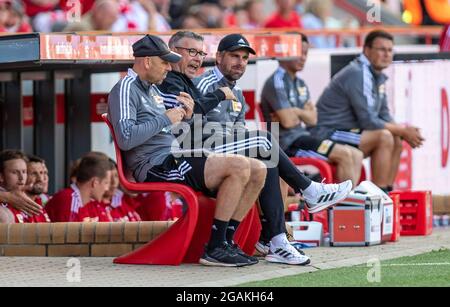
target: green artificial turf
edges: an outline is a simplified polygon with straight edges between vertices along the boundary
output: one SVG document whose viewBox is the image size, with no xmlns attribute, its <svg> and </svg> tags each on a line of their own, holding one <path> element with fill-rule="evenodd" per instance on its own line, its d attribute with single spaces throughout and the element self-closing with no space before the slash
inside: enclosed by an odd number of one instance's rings
<svg viewBox="0 0 450 307">
<path fill-rule="evenodd" d="M 333 287 L 348 286 L 366 286 L 371 287 L 394 286 L 450 286 L 450 250 L 441 250 L 410 257 L 405 257 L 379 262 L 379 270 L 374 266 L 361 265 L 352 267 L 324 270 L 268 280 L 243 284 L 238 286 L 255 287 L 312 287 L 329 286 Z M 368 276 L 373 282 L 368 281 Z M 379 278 L 380 282 L 376 282 Z"/>
</svg>

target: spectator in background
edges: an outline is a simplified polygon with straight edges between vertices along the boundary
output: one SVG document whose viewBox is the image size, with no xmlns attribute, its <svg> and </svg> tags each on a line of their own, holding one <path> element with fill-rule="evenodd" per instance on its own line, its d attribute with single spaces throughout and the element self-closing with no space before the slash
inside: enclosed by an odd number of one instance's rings
<svg viewBox="0 0 450 307">
<path fill-rule="evenodd" d="M 90 11 L 92 7 L 96 1 L 94 0 L 77 0 L 80 5 L 81 13 L 81 15 L 83 15 Z M 70 9 L 74 8 L 74 1 L 66 0 L 60 0 L 60 6 L 62 10 L 67 11 L 72 10 Z"/>
<path fill-rule="evenodd" d="M 219 0 L 218 3 L 222 10 L 223 14 L 223 23 L 224 27 L 234 27 L 238 26 L 238 22 L 237 17 L 235 10 L 238 6 L 237 4 L 237 0 Z"/>
<path fill-rule="evenodd" d="M 197 14 L 189 13 L 183 17 L 181 22 L 179 26 L 179 28 L 184 29 L 197 29 L 206 28 L 207 25 L 204 22 Z"/>
<path fill-rule="evenodd" d="M 296 5 L 295 0 L 276 0 L 277 10 L 273 15 L 269 17 L 265 24 L 265 28 L 302 28 L 302 22 L 300 17 L 295 10 Z"/>
<path fill-rule="evenodd" d="M 6 150 L 0 153 L 0 189 L 3 191 L 14 191 L 17 193 L 22 193 L 26 190 L 27 174 L 27 164 L 28 160 L 23 152 L 16 150 Z M 31 215 L 15 207 L 8 203 L 2 203 L 0 206 L 0 222 L 5 223 L 24 223 L 47 222 L 51 221 L 43 208 L 39 206 L 39 214 Z"/>
<path fill-rule="evenodd" d="M 238 9 L 236 13 L 236 16 L 239 28 L 246 29 L 256 29 L 263 28 L 264 26 L 265 17 L 264 8 L 262 0 L 249 0 L 244 3 L 243 6 Z"/>
<path fill-rule="evenodd" d="M 307 9 L 307 13 L 302 18 L 304 29 L 318 30 L 327 29 L 328 27 L 327 23 L 331 16 L 333 4 L 332 0 L 313 0 L 308 3 Z M 317 48 L 332 48 L 336 47 L 336 40 L 334 36 L 313 36 L 309 38 L 311 46 Z"/>
<path fill-rule="evenodd" d="M 73 1 L 69 2 L 68 0 L 60 0 L 60 4 L 58 6 L 43 8 L 33 17 L 32 22 L 33 27 L 35 31 L 42 32 L 59 32 L 63 31 L 66 26 L 68 22 L 76 22 L 75 18 L 79 18 L 83 15 L 90 11 L 95 1 L 93 0 L 81 0 Z"/>
<path fill-rule="evenodd" d="M 306 10 L 305 7 L 306 6 L 305 3 L 307 0 L 296 0 L 295 3 L 295 9 L 297 13 L 299 16 L 303 16 L 304 15 Z"/>
<path fill-rule="evenodd" d="M 384 3 L 385 8 L 389 10 L 391 13 L 397 15 L 400 19 L 401 17 L 402 0 L 382 0 L 383 5 Z"/>
<path fill-rule="evenodd" d="M 150 31 L 166 32 L 171 30 L 171 28 L 165 16 L 164 16 L 159 12 L 166 9 L 167 4 L 163 3 L 167 0 L 159 1 L 159 7 L 153 0 L 134 0 L 130 2 L 126 1 L 122 3 L 121 11 L 121 15 L 112 27 L 112 32 L 141 31 L 143 32 Z"/>
<path fill-rule="evenodd" d="M 82 157 L 75 172 L 76 182 L 71 184 L 69 188 L 64 189 L 53 196 L 46 206 L 47 211 L 52 221 L 57 222 L 92 222 L 101 221 L 96 202 L 100 202 L 103 198 L 105 192 L 109 190 L 111 174 L 110 167 L 110 163 L 106 155 L 88 153 Z"/>
<path fill-rule="evenodd" d="M 17 1 L 5 0 L 0 0 L 0 32 L 20 33 L 23 32 L 32 32 L 32 28 L 28 22 L 28 18 L 25 14 L 24 8 L 21 1 L 15 0 Z"/>
<path fill-rule="evenodd" d="M 177 29 L 181 28 L 182 23 L 184 20 L 188 15 L 189 8 L 193 5 L 194 0 L 171 0 L 169 4 L 168 14 L 169 14 L 170 19 L 170 24 L 173 29 Z"/>
<path fill-rule="evenodd" d="M 337 19 L 332 16 L 333 6 L 333 0 L 309 0 L 307 7 L 307 12 L 302 19 L 304 28 L 314 30 L 328 29 L 355 28 L 359 27 L 358 21 L 352 17 L 348 17 L 340 19 Z M 312 47 L 317 48 L 333 48 L 338 47 L 336 43 L 336 39 L 334 35 L 324 36 L 318 36 L 316 35 L 309 38 Z M 341 45 L 348 46 L 354 46 L 355 42 L 354 38 L 349 38 L 345 37 Z"/>
<path fill-rule="evenodd" d="M 120 8 L 118 2 L 114 0 L 99 0 L 101 1 L 96 1 L 91 11 L 86 14 L 82 17 L 80 22 L 75 22 L 68 24 L 69 25 L 63 30 L 67 32 L 86 31 L 111 31 L 114 24 L 119 18 L 120 14 Z"/>
<path fill-rule="evenodd" d="M 192 7 L 191 12 L 195 14 L 206 26 L 206 28 L 223 28 L 224 22 L 224 16 L 222 11 L 219 5 L 214 3 L 206 2 Z"/>
<path fill-rule="evenodd" d="M 53 11 L 57 9 L 60 3 L 60 0 L 23 0 L 25 7 L 26 15 L 30 17 L 31 18 L 35 17 L 36 15 L 40 13 Z"/>
<path fill-rule="evenodd" d="M 6 1 L 2 1 L 0 0 L 0 33 L 2 32 L 6 32 L 6 27 L 5 27 L 7 20 L 9 17 L 9 12 L 8 5 Z"/>
</svg>

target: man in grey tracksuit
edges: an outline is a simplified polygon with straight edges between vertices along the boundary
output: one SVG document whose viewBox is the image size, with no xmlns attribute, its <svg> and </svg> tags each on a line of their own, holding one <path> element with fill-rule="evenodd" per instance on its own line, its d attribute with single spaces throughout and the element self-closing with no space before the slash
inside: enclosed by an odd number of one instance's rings
<svg viewBox="0 0 450 307">
<path fill-rule="evenodd" d="M 227 236 L 234 236 L 234 231 L 255 202 L 265 180 L 266 170 L 264 164 L 256 160 L 251 161 L 260 165 L 259 172 L 255 174 L 254 178 L 250 178 L 250 164 L 249 159 L 237 156 L 217 155 L 213 154 L 207 157 L 194 157 L 179 155 L 179 145 L 171 131 L 171 125 L 180 123 L 184 119 L 188 119 L 192 116 L 194 105 L 193 99 L 185 93 L 181 93 L 176 98 L 182 106 L 166 110 L 162 97 L 158 95 L 154 85 L 161 83 L 171 69 L 170 63 L 178 62 L 182 56 L 169 50 L 166 44 L 157 36 L 147 35 L 133 45 L 135 64 L 128 72 L 127 76 L 118 82 L 111 91 L 108 100 L 108 116 L 113 126 L 117 142 L 123 153 L 127 169 L 131 170 L 136 180 L 140 182 L 169 182 L 185 184 L 210 196 L 216 196 L 216 209 L 210 239 L 204 254 L 199 262 L 206 265 L 229 266 L 240 266 L 258 263 L 256 259 L 245 254 L 237 245 L 231 246 L 227 243 Z M 233 226 L 231 232 L 229 225 Z"/>
<path fill-rule="evenodd" d="M 329 138 L 338 143 L 347 144 L 357 147 L 367 156 L 371 156 L 372 172 L 372 181 L 386 191 L 391 190 L 397 173 L 402 149 L 402 139 L 409 143 L 413 148 L 420 147 L 424 140 L 420 133 L 418 128 L 410 126 L 404 126 L 394 122 L 388 108 L 385 85 L 387 78 L 381 71 L 386 68 L 393 62 L 393 37 L 387 32 L 376 30 L 369 33 L 365 41 L 363 53 L 333 77 L 330 83 L 317 102 L 318 123 L 312 130 L 313 135 L 322 138 Z"/>
<path fill-rule="evenodd" d="M 293 59 L 279 60 L 279 67 L 266 81 L 263 87 L 261 95 L 261 107 L 266 122 L 270 123 L 274 121 L 280 123 L 279 135 L 280 145 L 289 157 L 307 157 L 328 161 L 336 166 L 336 177 L 339 182 L 350 178 L 355 186 L 359 183 L 363 155 L 361 151 L 349 145 L 338 144 L 327 138 L 316 138 L 306 129 L 315 125 L 317 121 L 317 111 L 311 99 L 308 86 L 298 75 L 304 68 L 307 58 L 309 47 L 309 42 L 306 36 L 302 33 L 302 41 L 301 56 Z"/>
</svg>

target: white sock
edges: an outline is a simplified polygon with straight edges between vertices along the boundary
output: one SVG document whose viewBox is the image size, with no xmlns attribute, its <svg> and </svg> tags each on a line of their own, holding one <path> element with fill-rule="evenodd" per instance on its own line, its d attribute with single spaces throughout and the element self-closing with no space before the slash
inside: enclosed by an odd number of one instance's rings
<svg viewBox="0 0 450 307">
<path fill-rule="evenodd" d="M 303 191 L 303 196 L 310 199 L 313 198 L 315 198 L 317 194 L 318 186 L 321 186 L 321 184 L 317 182 L 312 181 L 310 185 L 304 190 Z"/>
<path fill-rule="evenodd" d="M 281 233 L 281 234 L 275 236 L 271 239 L 270 243 L 270 247 L 272 251 L 276 248 L 283 245 L 284 243 L 288 242 L 288 240 L 285 233 Z"/>
</svg>

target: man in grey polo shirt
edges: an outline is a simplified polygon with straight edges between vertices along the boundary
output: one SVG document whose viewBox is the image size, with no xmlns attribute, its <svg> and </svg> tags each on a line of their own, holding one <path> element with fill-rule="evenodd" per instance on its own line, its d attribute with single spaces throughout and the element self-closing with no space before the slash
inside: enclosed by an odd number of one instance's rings
<svg viewBox="0 0 450 307">
<path fill-rule="evenodd" d="M 289 157 L 309 157 L 328 161 L 335 164 L 337 169 L 337 181 L 352 180 L 353 186 L 357 185 L 360 177 L 363 155 L 361 151 L 349 145 L 338 144 L 328 139 L 323 139 L 312 136 L 306 127 L 314 126 L 317 121 L 317 111 L 311 100 L 308 87 L 302 79 L 298 77 L 297 73 L 303 70 L 306 61 L 309 48 L 309 43 L 306 36 L 302 34 L 302 57 L 288 60 L 280 60 L 278 69 L 268 78 L 263 87 L 261 98 L 261 106 L 266 122 L 280 122 L 280 131 L 279 135 L 280 145 Z"/>
<path fill-rule="evenodd" d="M 397 173 L 402 149 L 402 138 L 413 148 L 420 147 L 424 140 L 418 128 L 395 123 L 388 109 L 385 85 L 387 76 L 381 72 L 393 62 L 393 36 L 384 31 L 376 30 L 369 33 L 365 40 L 363 53 L 334 76 L 330 83 L 321 96 L 317 103 L 318 117 L 318 124 L 311 132 L 320 138 L 328 138 L 339 143 L 352 145 L 360 149 L 366 157 L 371 156 L 372 181 L 385 191 L 391 191 Z"/>
</svg>

